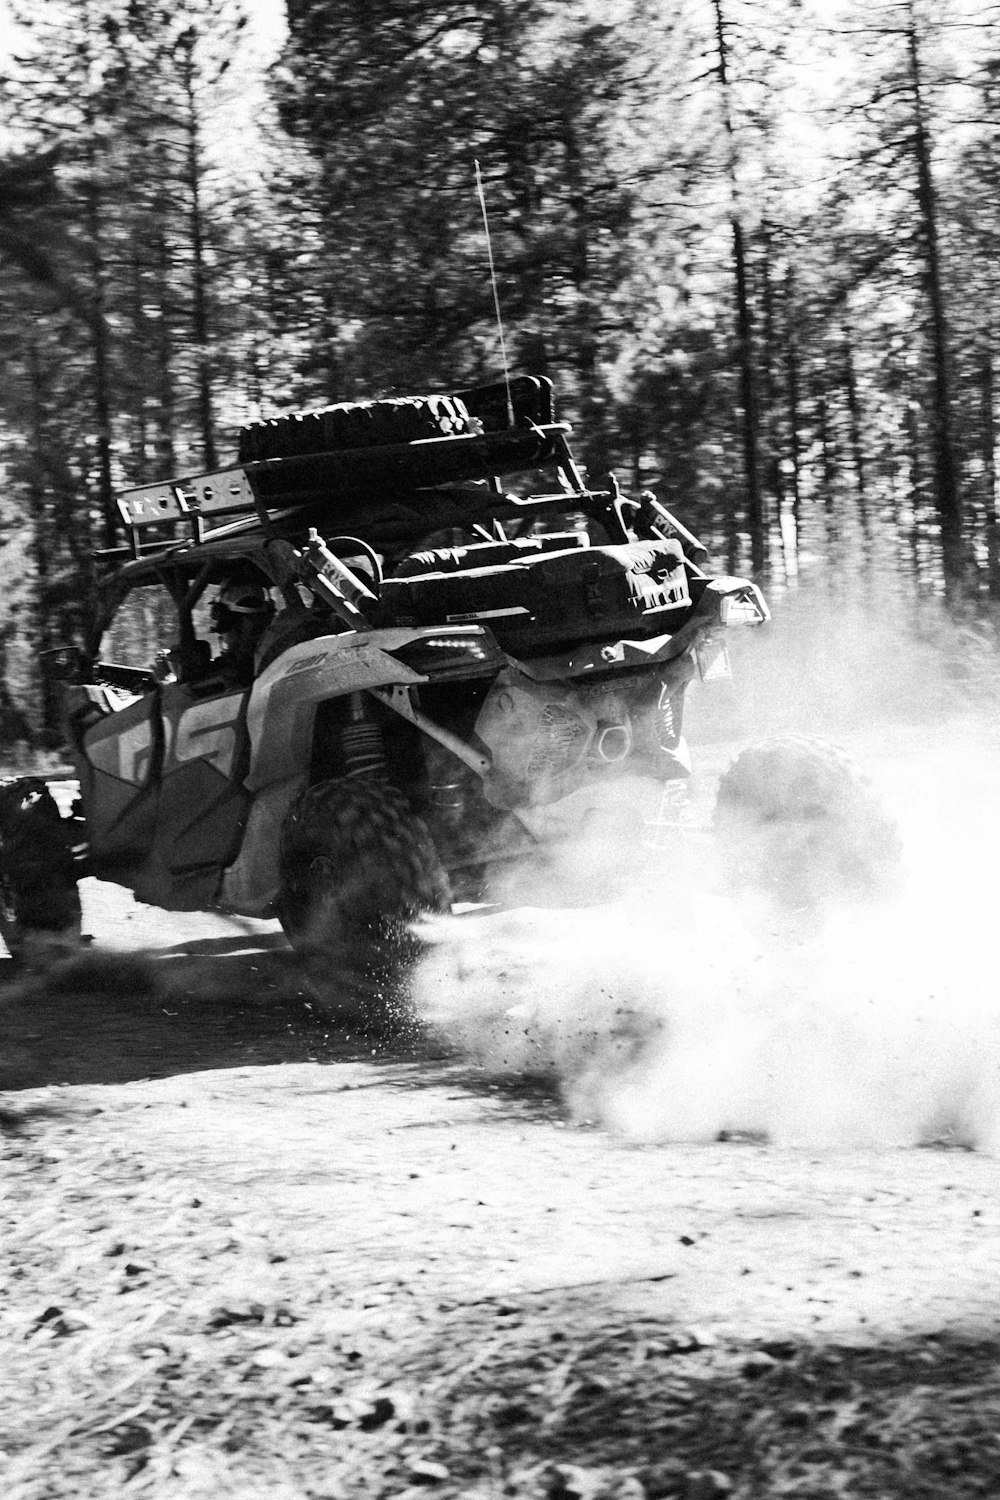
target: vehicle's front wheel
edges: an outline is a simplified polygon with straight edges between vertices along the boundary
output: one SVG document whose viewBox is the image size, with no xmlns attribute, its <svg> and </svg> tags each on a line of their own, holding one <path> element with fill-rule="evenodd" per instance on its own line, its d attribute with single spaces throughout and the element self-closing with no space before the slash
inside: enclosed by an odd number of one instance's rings
<svg viewBox="0 0 1000 1500">
<path fill-rule="evenodd" d="M 70 836 L 49 788 L 39 778 L 22 778 L 0 785 L 0 933 L 12 959 L 41 962 L 76 949 L 81 941 L 81 908 Z"/>
<path fill-rule="evenodd" d="M 406 979 L 421 950 L 412 928 L 420 916 L 449 909 L 449 882 L 425 825 L 413 814 L 401 792 L 384 782 L 347 777 L 318 783 L 301 794 L 287 814 L 281 842 L 279 918 L 290 941 L 300 955 L 310 984 L 323 1006 L 375 1028 L 397 1029 L 407 1020 Z"/>
<path fill-rule="evenodd" d="M 902 848 L 896 824 L 869 779 L 851 757 L 839 747 L 819 739 L 791 736 L 771 739 L 743 751 L 724 774 L 718 791 L 714 827 L 731 886 L 765 894 L 786 908 L 814 907 L 829 898 L 871 898 L 890 894 L 899 880 Z"/>
</svg>

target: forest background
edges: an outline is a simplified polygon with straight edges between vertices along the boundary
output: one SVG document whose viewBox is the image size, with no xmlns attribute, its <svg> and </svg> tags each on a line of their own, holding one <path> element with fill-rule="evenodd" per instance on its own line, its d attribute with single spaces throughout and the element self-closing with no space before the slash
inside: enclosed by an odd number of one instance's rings
<svg viewBox="0 0 1000 1500">
<path fill-rule="evenodd" d="M 555 379 L 560 414 L 575 425 L 574 445 L 595 479 L 614 469 L 626 487 L 655 489 L 731 572 L 751 572 L 779 595 L 819 580 L 834 609 L 840 590 L 900 598 L 918 625 L 921 600 L 994 636 L 999 593 L 996 330 L 1000 324 L 1000 5 L 980 0 L 286 0 L 171 0 L 7 0 L 14 28 L 0 96 L 0 743 L 42 740 L 56 725 L 56 692 L 40 652 L 79 637 L 96 576 L 92 550 L 121 545 L 115 497 L 126 486 L 230 462 L 239 426 L 258 417 L 372 394 L 443 389 L 500 378 L 500 352 L 473 162 L 482 163 L 511 368 Z"/>
</svg>

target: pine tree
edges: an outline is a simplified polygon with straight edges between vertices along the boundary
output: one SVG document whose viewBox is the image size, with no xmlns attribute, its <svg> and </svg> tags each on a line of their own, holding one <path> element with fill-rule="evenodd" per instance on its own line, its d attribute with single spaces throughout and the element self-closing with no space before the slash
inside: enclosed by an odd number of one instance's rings
<svg viewBox="0 0 1000 1500">
<path fill-rule="evenodd" d="M 115 547 L 119 539 L 115 493 L 125 485 L 182 466 L 188 470 L 217 459 L 212 380 L 223 388 L 242 354 L 248 315 L 232 285 L 233 261 L 248 243 L 226 235 L 232 220 L 216 211 L 201 137 L 229 51 L 243 24 L 238 11 L 221 15 L 204 0 L 187 0 L 178 8 L 147 7 L 136 0 L 69 0 L 57 17 L 28 8 L 22 15 L 26 43 L 8 81 L 5 106 L 26 149 L 8 168 L 19 191 L 5 197 L 0 250 L 18 277 L 9 287 L 2 417 L 16 500 L 26 511 L 33 531 L 36 578 L 33 633 L 40 644 L 78 635 L 92 585 L 91 546 Z M 216 273 L 225 254 L 227 280 Z M 238 419 L 239 401 L 226 404 Z"/>
<path fill-rule="evenodd" d="M 627 72 L 614 27 L 594 21 L 586 6 L 525 0 L 475 0 L 470 4 L 382 0 L 361 8 L 347 0 L 294 1 L 289 7 L 290 41 L 275 77 L 283 120 L 314 156 L 317 213 L 313 296 L 321 304 L 329 399 L 377 389 L 494 377 L 499 373 L 492 304 L 473 163 L 481 160 L 493 233 L 501 298 L 515 360 L 538 373 L 563 372 L 571 406 L 586 417 L 591 462 L 599 469 L 607 464 L 606 309 L 628 270 L 633 194 L 616 175 L 614 123 Z"/>
</svg>

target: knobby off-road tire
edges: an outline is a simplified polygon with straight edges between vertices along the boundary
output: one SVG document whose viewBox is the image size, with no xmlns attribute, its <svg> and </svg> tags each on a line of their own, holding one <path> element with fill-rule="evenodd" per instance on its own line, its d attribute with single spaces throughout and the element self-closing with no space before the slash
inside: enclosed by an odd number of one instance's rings
<svg viewBox="0 0 1000 1500">
<path fill-rule="evenodd" d="M 422 950 L 412 926 L 420 916 L 449 909 L 449 882 L 425 825 L 412 813 L 403 795 L 390 785 L 376 780 L 343 778 L 325 781 L 307 789 L 291 807 L 283 829 L 280 856 L 281 893 L 278 913 L 287 936 L 301 957 L 307 978 L 322 1006 L 376 1031 L 400 1031 L 408 1022 L 407 979 Z"/>
<path fill-rule="evenodd" d="M 75 949 L 80 944 L 81 908 L 69 830 L 47 785 L 39 778 L 22 778 L 0 784 L 0 931 L 12 959 L 41 962 Z"/>
<path fill-rule="evenodd" d="M 714 824 L 728 884 L 732 890 L 750 890 L 768 896 L 785 909 L 813 908 L 830 899 L 866 900 L 889 895 L 897 886 L 901 865 L 901 844 L 897 828 L 867 776 L 845 751 L 821 739 L 782 736 L 743 750 L 723 776 L 717 799 Z"/>
</svg>

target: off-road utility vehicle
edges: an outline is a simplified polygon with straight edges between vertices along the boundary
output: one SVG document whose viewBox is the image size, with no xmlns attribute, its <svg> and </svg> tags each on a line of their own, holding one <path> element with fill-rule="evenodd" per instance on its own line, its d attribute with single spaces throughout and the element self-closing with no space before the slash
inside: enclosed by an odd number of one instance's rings
<svg viewBox="0 0 1000 1500">
<path fill-rule="evenodd" d="M 686 686 L 719 665 L 726 625 L 767 621 L 768 609 L 753 582 L 705 572 L 706 548 L 648 492 L 626 499 L 614 480 L 588 488 L 553 410 L 550 382 L 522 376 L 508 383 L 448 394 L 352 402 L 245 427 L 234 467 L 126 490 L 118 501 L 129 545 L 100 557 L 99 604 L 88 641 L 57 653 L 64 691 L 66 737 L 80 782 L 73 816 L 62 819 L 45 785 L 28 778 L 0 792 L 4 936 L 14 952 L 29 938 L 79 932 L 75 876 L 85 871 L 165 908 L 276 916 L 318 977 L 368 970 L 375 990 L 384 984 L 388 955 L 415 916 L 458 900 L 489 901 L 503 884 L 497 873 L 577 829 L 628 781 L 648 792 L 634 835 L 663 820 L 691 769 L 681 725 Z M 723 784 L 719 809 L 752 865 L 761 821 L 792 820 L 799 829 L 849 811 L 858 869 L 871 865 L 872 811 L 839 760 L 805 742 L 782 742 L 742 756 Z M 256 603 L 258 631 L 250 659 L 212 658 L 210 600 L 236 584 Z"/>
</svg>

